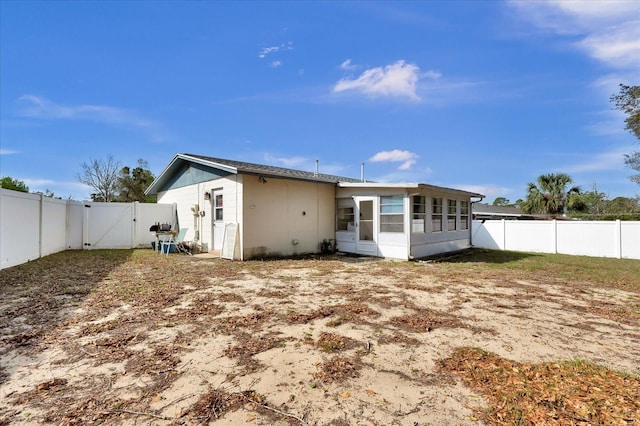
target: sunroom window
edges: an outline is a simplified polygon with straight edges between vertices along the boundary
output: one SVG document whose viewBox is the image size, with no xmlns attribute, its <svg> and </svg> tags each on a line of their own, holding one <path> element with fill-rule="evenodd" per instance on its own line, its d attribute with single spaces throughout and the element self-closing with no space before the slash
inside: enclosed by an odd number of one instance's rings
<svg viewBox="0 0 640 426">
<path fill-rule="evenodd" d="M 355 231 L 354 222 L 354 215 L 355 205 L 353 199 L 349 198 L 338 198 L 337 201 L 337 217 L 336 226 L 338 231 Z"/>
<path fill-rule="evenodd" d="M 432 213 L 431 217 L 432 229 L 431 227 L 432 232 L 438 232 L 442 231 L 442 227 L 443 213 L 442 209 L 443 207 L 443 202 L 442 198 L 432 198 Z"/>
<path fill-rule="evenodd" d="M 392 196 L 380 196 L 380 232 L 396 232 L 400 233 L 404 232 L 404 218 L 403 195 L 396 195 Z"/>
<path fill-rule="evenodd" d="M 449 199 L 448 202 L 448 210 L 447 219 L 448 225 L 447 230 L 450 231 L 454 231 L 458 228 L 456 227 L 457 221 L 457 200 L 453 200 Z"/>
<path fill-rule="evenodd" d="M 416 195 L 412 197 L 412 214 L 411 231 L 414 233 L 424 233 L 426 230 L 425 226 L 426 214 L 426 209 L 425 196 Z"/>
<path fill-rule="evenodd" d="M 460 204 L 460 228 L 463 230 L 468 230 L 469 226 L 469 202 L 467 201 L 461 201 Z"/>
</svg>

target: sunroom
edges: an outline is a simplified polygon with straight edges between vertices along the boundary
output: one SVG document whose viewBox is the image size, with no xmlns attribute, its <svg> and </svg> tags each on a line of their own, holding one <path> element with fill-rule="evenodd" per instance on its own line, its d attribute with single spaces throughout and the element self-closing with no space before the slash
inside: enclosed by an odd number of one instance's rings
<svg viewBox="0 0 640 426">
<path fill-rule="evenodd" d="M 360 183 L 339 182 L 336 189 L 336 249 L 341 252 L 405 260 L 420 258 L 442 253 L 460 250 L 471 246 L 471 213 L 472 203 L 482 200 L 483 195 L 466 191 L 418 183 L 389 184 L 364 182 Z"/>
</svg>

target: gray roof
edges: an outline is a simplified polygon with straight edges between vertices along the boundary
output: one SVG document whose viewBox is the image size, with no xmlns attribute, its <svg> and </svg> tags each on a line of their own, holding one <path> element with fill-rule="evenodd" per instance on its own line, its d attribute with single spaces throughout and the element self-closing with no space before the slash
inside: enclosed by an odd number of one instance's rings
<svg viewBox="0 0 640 426">
<path fill-rule="evenodd" d="M 463 193 L 470 196 L 484 197 L 483 195 L 455 189 L 440 187 L 424 184 L 390 184 L 371 182 L 363 182 L 359 179 L 313 172 L 239 161 L 199 155 L 195 154 L 180 153 L 175 155 L 171 161 L 146 190 L 145 194 L 157 194 L 166 183 L 170 181 L 171 177 L 180 171 L 185 162 L 198 164 L 232 174 L 245 174 L 269 177 L 293 179 L 338 185 L 338 184 L 351 185 L 373 188 L 386 188 L 391 186 L 407 188 L 428 187 L 435 189 L 443 189 Z"/>
<path fill-rule="evenodd" d="M 283 177 L 297 179 L 330 183 L 347 182 L 360 182 L 360 180 L 352 178 L 332 175 L 312 172 L 253 163 L 218 158 L 192 154 L 182 154 L 185 156 L 202 160 L 209 163 L 213 166 L 219 165 L 226 166 L 232 169 L 232 172 L 246 174 L 251 174 L 278 177 Z"/>
<path fill-rule="evenodd" d="M 157 194 L 166 183 L 169 182 L 172 176 L 179 172 L 184 163 L 196 163 L 214 169 L 221 170 L 227 173 L 234 174 L 248 174 L 269 177 L 295 179 L 330 184 L 336 184 L 339 182 L 359 182 L 358 179 L 312 172 L 265 165 L 193 154 L 177 153 L 170 162 L 145 191 L 146 194 Z"/>
<path fill-rule="evenodd" d="M 474 204 L 473 211 L 474 214 L 479 214 L 497 216 L 526 216 L 519 208 L 515 207 L 499 206 L 495 206 L 487 204 L 478 203 Z"/>
</svg>

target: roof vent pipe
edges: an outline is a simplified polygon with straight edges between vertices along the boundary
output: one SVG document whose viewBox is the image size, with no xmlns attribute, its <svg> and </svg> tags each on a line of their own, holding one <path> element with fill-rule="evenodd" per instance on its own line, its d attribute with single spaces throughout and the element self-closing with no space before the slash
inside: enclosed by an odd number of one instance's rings
<svg viewBox="0 0 640 426">
<path fill-rule="evenodd" d="M 315 161 L 315 176 L 318 177 L 319 173 L 319 161 L 317 158 Z"/>
<path fill-rule="evenodd" d="M 361 181 L 364 182 L 365 182 L 364 171 L 364 167 L 365 163 L 363 161 L 361 164 Z"/>
</svg>

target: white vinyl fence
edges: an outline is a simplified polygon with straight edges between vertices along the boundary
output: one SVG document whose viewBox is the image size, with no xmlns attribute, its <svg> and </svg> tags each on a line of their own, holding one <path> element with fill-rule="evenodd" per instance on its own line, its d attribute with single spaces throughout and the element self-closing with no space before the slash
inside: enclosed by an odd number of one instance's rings
<svg viewBox="0 0 640 426">
<path fill-rule="evenodd" d="M 636 221 L 528 221 L 506 220 L 488 220 L 484 221 L 473 221 L 472 234 L 472 246 L 493 249 L 531 252 L 552 253 L 601 257 L 640 259 L 640 222 Z"/>
<path fill-rule="evenodd" d="M 10 267 L 54 253 L 69 249 L 86 249 L 150 247 L 155 238 L 148 230 L 155 222 L 176 224 L 175 204 L 113 203 L 101 203 L 61 200 L 34 194 L 29 194 L 0 188 L 0 269 Z"/>
</svg>

